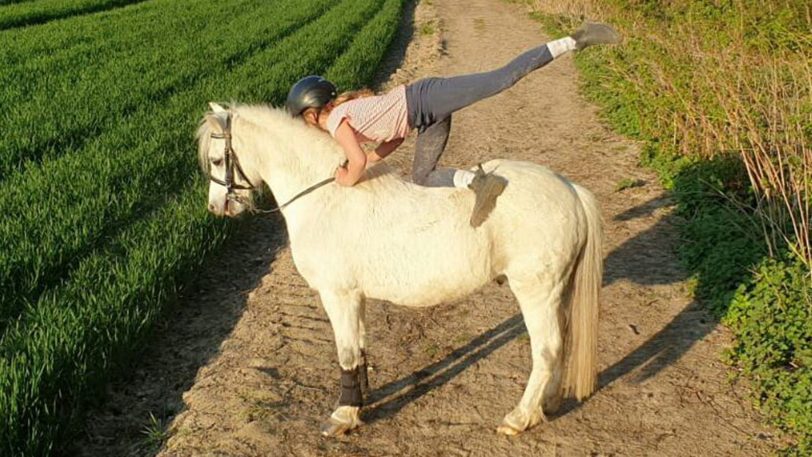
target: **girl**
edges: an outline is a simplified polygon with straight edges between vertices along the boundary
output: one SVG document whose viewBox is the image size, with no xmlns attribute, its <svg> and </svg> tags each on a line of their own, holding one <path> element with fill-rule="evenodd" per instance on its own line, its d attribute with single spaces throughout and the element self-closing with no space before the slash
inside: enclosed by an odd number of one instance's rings
<svg viewBox="0 0 812 457">
<path fill-rule="evenodd" d="M 308 76 L 295 83 L 287 96 L 286 107 L 292 116 L 302 116 L 307 123 L 327 131 L 336 139 L 345 151 L 348 163 L 336 171 L 336 183 L 350 187 L 360 180 L 368 163 L 380 161 L 394 151 L 402 142 L 411 129 L 418 130 L 412 174 L 413 183 L 427 186 L 446 186 L 467 187 L 475 191 L 476 199 L 470 222 L 473 227 L 478 227 L 487 217 L 507 184 L 505 179 L 492 173 L 484 173 L 481 168 L 475 173 L 469 171 L 436 167 L 446 145 L 450 130 L 452 113 L 475 102 L 494 95 L 510 87 L 530 72 L 545 65 L 566 52 L 582 49 L 591 45 L 618 43 L 619 35 L 606 24 L 585 23 L 573 34 L 525 52 L 503 67 L 489 72 L 445 78 L 425 78 L 407 86 L 401 85 L 382 95 L 375 96 L 368 90 L 345 93 L 337 96 L 336 87 L 330 82 L 318 76 Z M 376 141 L 380 145 L 367 156 L 359 144 Z"/>
</svg>

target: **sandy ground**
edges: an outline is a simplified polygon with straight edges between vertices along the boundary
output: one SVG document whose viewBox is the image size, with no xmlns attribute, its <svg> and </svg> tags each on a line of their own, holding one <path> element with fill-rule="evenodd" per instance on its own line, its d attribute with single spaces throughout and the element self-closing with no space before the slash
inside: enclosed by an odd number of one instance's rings
<svg viewBox="0 0 812 457">
<path fill-rule="evenodd" d="M 692 299 L 686 279 L 672 252 L 677 240 L 670 201 L 651 172 L 637 166 L 638 146 L 612 133 L 599 121 L 595 108 L 577 94 L 577 73 L 568 55 L 531 75 L 506 92 L 455 114 L 451 139 L 442 164 L 467 167 L 492 158 L 506 157 L 542 163 L 593 190 L 602 204 L 607 229 L 606 262 L 599 344 L 600 390 L 584 404 L 569 402 L 549 421 L 513 439 L 496 434 L 494 429 L 519 400 L 530 369 L 529 344 L 517 305 L 508 288 L 494 284 L 460 302 L 423 310 L 399 308 L 382 302 L 368 305 L 371 401 L 363 416 L 366 425 L 341 439 L 321 438 L 317 429 L 337 400 L 338 370 L 331 329 L 315 295 L 293 268 L 282 219 L 258 215 L 226 249 L 223 260 L 207 269 L 126 378 L 109 387 L 109 399 L 94 412 L 86 427 L 86 436 L 67 452 L 76 455 L 248 456 L 379 455 L 462 456 L 597 455 L 765 455 L 780 443 L 753 412 L 743 386 L 731 384 L 719 356 L 729 337 Z M 408 7 L 398 40 L 379 81 L 379 89 L 431 75 L 449 75 L 493 69 L 546 38 L 521 7 L 496 0 L 428 0 Z M 413 137 L 390 159 L 405 172 L 410 168 Z M 638 180 L 638 186 L 617 191 L 619 181 Z"/>
</svg>

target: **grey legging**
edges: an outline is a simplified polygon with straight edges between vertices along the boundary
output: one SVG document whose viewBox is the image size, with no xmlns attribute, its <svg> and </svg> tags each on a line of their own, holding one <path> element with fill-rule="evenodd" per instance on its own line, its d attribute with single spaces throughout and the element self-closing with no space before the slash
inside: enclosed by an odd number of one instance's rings
<svg viewBox="0 0 812 457">
<path fill-rule="evenodd" d="M 492 71 L 446 78 L 426 78 L 406 86 L 406 94 L 409 125 L 418 130 L 412 176 L 415 183 L 427 186 L 453 186 L 453 176 L 456 170 L 436 167 L 446 145 L 450 130 L 452 113 L 475 102 L 494 95 L 512 86 L 520 79 L 532 71 L 541 67 L 552 61 L 553 57 L 546 44 L 525 52 L 501 68 Z"/>
</svg>

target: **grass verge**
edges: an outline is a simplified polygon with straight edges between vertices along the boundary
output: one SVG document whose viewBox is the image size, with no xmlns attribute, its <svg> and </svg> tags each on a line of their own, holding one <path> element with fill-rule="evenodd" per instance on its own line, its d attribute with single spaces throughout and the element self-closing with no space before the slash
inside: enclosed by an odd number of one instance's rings
<svg viewBox="0 0 812 457">
<path fill-rule="evenodd" d="M 695 279 L 695 293 L 718 320 L 730 327 L 737 339 L 725 357 L 751 385 L 754 402 L 772 422 L 794 437 L 794 443 L 781 452 L 788 455 L 812 455 L 812 285 L 808 252 L 808 238 L 812 126 L 808 51 L 811 41 L 809 4 L 793 1 L 758 2 L 745 0 L 731 2 L 619 0 L 596 2 L 588 0 L 562 0 L 536 3 L 536 18 L 556 37 L 574 29 L 584 17 L 608 21 L 623 31 L 624 45 L 609 49 L 591 49 L 576 56 L 576 64 L 582 76 L 582 92 L 601 107 L 603 116 L 616 131 L 645 142 L 641 162 L 657 171 L 665 187 L 676 197 L 678 214 L 684 218 L 678 250 L 685 266 Z"/>
</svg>

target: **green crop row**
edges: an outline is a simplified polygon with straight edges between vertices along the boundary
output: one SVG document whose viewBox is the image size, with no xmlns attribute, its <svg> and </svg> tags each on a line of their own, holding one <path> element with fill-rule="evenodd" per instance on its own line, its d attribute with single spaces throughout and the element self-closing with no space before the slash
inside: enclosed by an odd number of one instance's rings
<svg viewBox="0 0 812 457">
<path fill-rule="evenodd" d="M 336 84 L 342 90 L 352 90 L 357 81 L 369 81 L 374 75 L 381 60 L 396 32 L 402 8 L 403 0 L 387 0 L 381 12 L 355 37 L 352 47 L 339 57 L 333 66 L 325 76 Z"/>
<path fill-rule="evenodd" d="M 31 228 L 54 235 L 66 227 L 76 236 L 88 236 L 92 229 L 69 226 L 97 218 L 96 227 L 117 227 L 84 252 L 58 282 L 42 291 L 6 330 L 0 342 L 0 455 L 47 455 L 68 438 L 81 421 L 83 406 L 102 389 L 105 381 L 136 350 L 175 293 L 206 256 L 218 246 L 231 227 L 205 213 L 206 194 L 197 175 L 194 146 L 191 136 L 208 100 L 239 100 L 243 102 L 281 102 L 291 82 L 307 73 L 327 73 L 349 88 L 366 82 L 387 46 L 399 16 L 402 0 L 347 0 L 268 50 L 264 50 L 216 77 L 203 80 L 192 89 L 174 94 L 161 106 L 153 106 L 146 117 L 132 117 L 129 128 L 121 127 L 110 133 L 111 142 L 102 142 L 103 135 L 82 153 L 64 156 L 30 172 L 42 174 L 40 179 L 69 170 L 64 185 L 41 190 L 43 210 L 30 206 L 38 225 Z M 63 199 L 48 192 L 61 189 L 72 194 Z M 96 203 L 119 208 L 105 213 Z M 352 56 L 362 59 L 362 65 L 353 65 Z M 53 228 L 53 219 L 68 225 Z M 84 163 L 90 170 L 72 167 Z M 153 204 L 151 211 L 142 211 L 147 204 Z M 72 208 L 60 210 L 68 202 Z"/>
<path fill-rule="evenodd" d="M 4 5 L 9 5 L 23 3 L 30 3 L 39 0 L 0 0 L 0 7 Z"/>
<path fill-rule="evenodd" d="M 0 9 L 0 30 L 43 23 L 49 21 L 79 15 L 103 11 L 143 1 L 143 0 L 41 0 L 34 2 L 17 3 Z"/>
<path fill-rule="evenodd" d="M 84 259 L 79 267 L 71 273 L 66 284 L 43 295 L 38 306 L 27 311 L 25 322 L 9 328 L 0 343 L 0 451 L 4 455 L 49 455 L 81 415 L 81 406 L 96 394 L 106 377 L 125 354 L 134 350 L 156 319 L 164 302 L 173 296 L 187 274 L 195 269 L 208 251 L 216 247 L 228 232 L 220 221 L 207 216 L 203 203 L 205 196 L 197 181 L 194 190 L 188 189 L 177 199 L 171 200 L 151 217 L 130 225 L 111 246 Z"/>
<path fill-rule="evenodd" d="M 260 2 L 246 0 L 214 3 L 202 0 L 193 0 L 188 2 L 152 2 L 98 19 L 81 18 L 70 22 L 75 25 L 67 30 L 43 27 L 18 33 L 0 33 L 0 43 L 6 45 L 0 53 L 0 83 L 5 88 L 0 95 L 0 105 L 15 107 L 1 114 L 5 129 L 26 133 L 10 137 L 0 145 L 0 178 L 39 161 L 83 147 L 87 142 L 148 102 L 158 101 L 208 75 L 238 62 L 252 53 L 290 33 L 302 21 L 310 20 L 322 13 L 329 2 L 297 2 L 290 1 Z M 214 33 L 210 26 L 215 20 L 223 28 Z M 256 21 L 257 15 L 269 15 L 269 20 Z M 237 40 L 227 39 L 236 34 L 243 38 Z M 174 71 L 165 71 L 170 63 Z"/>
<path fill-rule="evenodd" d="M 140 102 L 141 107 L 91 141 L 82 149 L 70 152 L 19 173 L 0 183 L 0 207 L 18 216 L 0 220 L 0 241 L 5 255 L 0 257 L 0 322 L 12 320 L 26 303 L 31 303 L 44 288 L 59 281 L 69 266 L 121 228 L 139 217 L 139 213 L 160 203 L 165 194 L 172 191 L 190 168 L 190 161 L 177 155 L 187 141 L 186 132 L 177 128 L 180 119 L 191 122 L 190 114 L 200 100 L 228 85 L 239 86 L 234 67 L 240 61 L 228 59 L 200 69 L 208 76 L 163 100 Z M 327 1 L 313 0 L 305 3 L 291 0 L 280 4 L 290 13 L 273 15 L 276 19 L 252 22 L 264 23 L 259 29 L 246 24 L 221 37 L 231 41 L 248 42 L 240 33 L 273 35 L 272 29 L 284 32 L 322 12 Z M 281 40 L 272 49 L 253 54 L 245 62 L 262 61 L 268 74 L 298 59 L 293 51 L 302 42 L 294 35 Z M 336 9 L 308 27 L 318 27 L 346 12 L 352 5 Z M 113 90 L 124 90 L 130 80 L 123 80 Z M 220 17 L 212 15 L 212 24 L 218 24 Z M 211 43 L 212 53 L 220 48 Z M 272 59 L 265 58 L 270 51 Z"/>
</svg>

